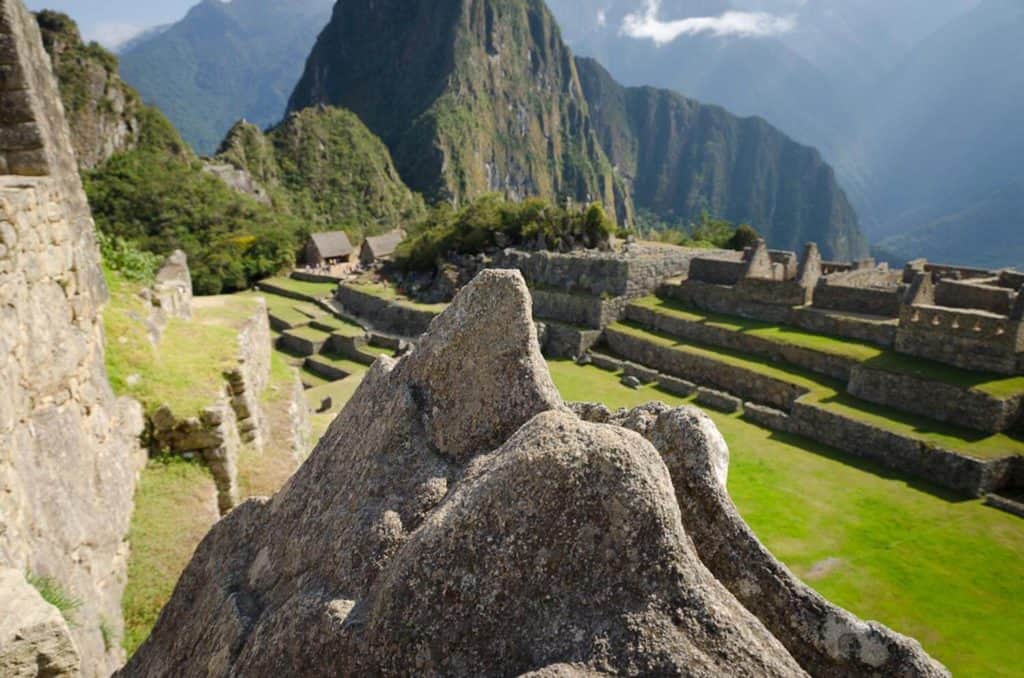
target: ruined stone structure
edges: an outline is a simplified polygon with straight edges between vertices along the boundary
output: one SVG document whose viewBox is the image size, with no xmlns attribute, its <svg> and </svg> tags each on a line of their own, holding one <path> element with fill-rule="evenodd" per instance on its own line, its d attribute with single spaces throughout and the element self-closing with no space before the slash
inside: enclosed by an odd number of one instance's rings
<svg viewBox="0 0 1024 678">
<path fill-rule="evenodd" d="M 400 360 L 380 358 L 309 459 L 274 498 L 249 501 L 228 514 L 202 542 L 151 635 L 119 675 L 156 677 L 190 675 L 487 675 L 586 676 L 600 674 L 778 676 L 849 675 L 948 676 L 913 640 L 834 607 L 801 584 L 760 545 L 735 511 L 725 489 L 729 452 L 712 422 L 696 410 L 647 410 L 614 415 L 593 407 L 577 415 L 560 400 L 540 352 L 527 288 L 519 272 L 490 270 L 480 274 L 433 323 L 414 351 Z"/>
<path fill-rule="evenodd" d="M 793 308 L 809 304 L 815 287 L 822 274 L 822 262 L 817 246 L 808 244 L 803 260 L 799 261 L 794 253 L 769 250 L 762 239 L 756 245 L 742 252 L 718 251 L 700 255 L 693 259 L 688 277 L 683 283 L 666 288 L 671 297 L 698 308 L 719 313 L 729 313 L 774 322 L 784 322 L 789 320 Z"/>
<path fill-rule="evenodd" d="M 136 477 L 142 461 L 138 438 L 143 426 L 141 408 L 130 400 L 115 400 L 105 374 L 100 312 L 106 298 L 92 221 L 80 180 L 61 103 L 35 19 L 18 0 L 0 0 L 0 567 L 4 568 L 0 585 L 0 674 L 22 675 L 21 660 L 47 675 L 106 675 L 124 659 L 119 642 L 105 643 L 104 635 L 120 638 L 122 627 L 121 604 L 128 549 L 126 541 Z M 61 624 L 56 610 L 30 594 L 24 581 L 26 574 L 52 579 L 68 595 L 82 601 L 71 624 Z M 22 612 L 19 601 L 28 598 L 34 602 Z"/>
<path fill-rule="evenodd" d="M 251 445 L 260 454 L 268 434 L 260 399 L 269 379 L 272 344 L 266 305 L 261 301 L 239 329 L 237 364 L 224 373 L 225 383 L 221 396 L 194 416 L 179 419 L 166 407 L 159 408 L 150 418 L 150 436 L 154 452 L 196 456 L 202 459 L 210 469 L 218 490 L 218 506 L 223 514 L 238 505 L 237 461 L 242 445 Z"/>
<path fill-rule="evenodd" d="M 904 271 L 892 271 L 869 260 L 847 265 L 822 261 L 815 245 L 810 244 L 798 267 L 794 253 L 769 251 L 763 241 L 744 252 L 711 252 L 694 258 L 686 281 L 663 287 L 665 295 L 702 310 L 740 316 L 773 323 L 787 323 L 815 332 L 875 343 L 905 353 L 973 371 L 1012 375 L 1024 372 L 1024 274 L 1013 271 L 995 271 L 929 264 L 923 260 L 911 262 Z"/>
<path fill-rule="evenodd" d="M 531 290 L 534 318 L 543 324 L 545 356 L 566 358 L 581 356 L 598 341 L 604 328 L 620 319 L 628 301 L 651 294 L 668 278 L 686 274 L 699 250 L 650 244 L 630 244 L 618 251 L 583 250 L 567 253 L 540 251 L 503 250 L 484 264 L 484 268 L 517 269 L 522 273 Z"/>
</svg>

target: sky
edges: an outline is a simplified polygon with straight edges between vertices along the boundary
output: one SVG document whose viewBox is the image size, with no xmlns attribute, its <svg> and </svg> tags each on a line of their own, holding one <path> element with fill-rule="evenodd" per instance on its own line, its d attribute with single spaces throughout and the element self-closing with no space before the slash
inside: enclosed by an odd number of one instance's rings
<svg viewBox="0 0 1024 678">
<path fill-rule="evenodd" d="M 76 20 L 86 40 L 95 40 L 110 48 L 114 48 L 147 28 L 177 21 L 183 17 L 191 6 L 197 4 L 199 0 L 27 0 L 26 4 L 31 10 L 52 9 L 66 13 Z"/>
</svg>

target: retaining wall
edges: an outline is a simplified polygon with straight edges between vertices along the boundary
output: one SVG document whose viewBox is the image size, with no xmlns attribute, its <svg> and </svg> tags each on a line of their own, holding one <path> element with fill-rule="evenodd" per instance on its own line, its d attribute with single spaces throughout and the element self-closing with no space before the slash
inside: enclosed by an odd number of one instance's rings
<svg viewBox="0 0 1024 678">
<path fill-rule="evenodd" d="M 435 312 L 414 308 L 400 303 L 384 299 L 359 290 L 353 286 L 341 285 L 336 292 L 335 298 L 342 306 L 344 311 L 371 325 L 370 329 L 407 337 L 417 337 L 425 332 L 436 315 Z"/>
<path fill-rule="evenodd" d="M 858 366 L 852 372 L 847 389 L 849 393 L 863 400 L 927 417 L 934 420 L 980 431 L 996 433 L 1010 430 L 1020 422 L 1024 406 L 1024 394 L 1010 399 L 998 399 L 982 392 L 902 374 Z"/>
<path fill-rule="evenodd" d="M 868 342 L 890 349 L 895 343 L 898 326 L 898 321 L 871 317 L 863 317 L 809 307 L 794 308 L 791 317 L 791 322 L 794 326 L 817 333 Z"/>
<path fill-rule="evenodd" d="M 605 338 L 610 348 L 618 355 L 672 376 L 723 390 L 749 400 L 789 410 L 796 399 L 806 394 L 806 390 L 792 384 L 717 361 L 700 355 L 687 353 L 667 346 L 662 346 L 609 327 L 605 334 Z"/>
<path fill-rule="evenodd" d="M 791 305 L 777 305 L 749 299 L 734 286 L 715 285 L 698 281 L 686 281 L 685 283 L 664 285 L 661 289 L 661 295 L 705 311 L 733 315 L 767 322 L 784 323 L 790 317 Z M 779 285 L 788 284 L 768 281 L 770 284 Z"/>
<path fill-rule="evenodd" d="M 641 306 L 632 305 L 627 307 L 625 315 L 627 319 L 653 329 L 687 341 L 733 350 L 775 360 L 782 360 L 793 365 L 828 377 L 845 381 L 849 379 L 851 371 L 858 362 L 848 358 L 772 341 L 748 334 L 664 314 Z"/>
</svg>

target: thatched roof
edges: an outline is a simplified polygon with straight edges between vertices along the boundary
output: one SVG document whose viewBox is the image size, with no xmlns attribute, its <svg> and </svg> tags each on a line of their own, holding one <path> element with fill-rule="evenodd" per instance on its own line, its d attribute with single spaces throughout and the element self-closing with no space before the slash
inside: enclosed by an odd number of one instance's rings
<svg viewBox="0 0 1024 678">
<path fill-rule="evenodd" d="M 378 236 L 367 237 L 362 245 L 361 258 L 366 259 L 366 258 L 379 259 L 391 256 L 394 252 L 397 246 L 401 243 L 405 236 L 405 232 L 400 229 L 396 229 Z"/>
<path fill-rule="evenodd" d="M 354 249 L 346 233 L 342 231 L 334 231 L 332 232 L 313 233 L 311 237 L 313 243 L 322 258 L 327 259 L 349 256 L 353 253 Z"/>
</svg>

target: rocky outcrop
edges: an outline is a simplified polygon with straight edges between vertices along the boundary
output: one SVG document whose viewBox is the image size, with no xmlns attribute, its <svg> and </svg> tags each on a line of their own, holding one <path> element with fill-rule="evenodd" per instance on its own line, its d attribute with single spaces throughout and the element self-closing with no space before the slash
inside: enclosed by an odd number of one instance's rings
<svg viewBox="0 0 1024 678">
<path fill-rule="evenodd" d="M 222 520 L 201 544 L 152 634 L 121 676 L 222 675 L 593 675 L 597 674 L 799 676 L 832 650 L 835 666 L 893 668 L 891 675 L 943 675 L 943 671 L 910 642 L 875 625 L 864 625 L 818 599 L 840 626 L 816 626 L 805 620 L 803 602 L 769 588 L 761 573 L 788 574 L 760 547 L 733 512 L 722 520 L 709 512 L 723 509 L 727 453 L 716 430 L 706 419 L 674 421 L 661 453 L 641 436 L 620 426 L 584 421 L 561 402 L 540 353 L 528 290 L 518 271 L 483 271 L 432 324 L 416 348 L 402 360 L 379 359 L 309 459 L 274 498 L 249 501 Z M 757 560 L 736 560 L 768 592 L 764 599 L 736 584 L 731 572 L 697 550 L 685 527 L 698 509 L 752 542 L 721 545 L 720 554 L 753 555 Z M 682 507 L 676 476 L 698 488 L 718 488 L 717 503 Z"/>
<path fill-rule="evenodd" d="M 0 567 L 0 610 L 6 613 L 0 616 L 0 674 L 9 678 L 34 678 L 38 676 L 57 677 L 77 675 L 80 664 L 80 658 L 67 622 L 56 607 L 46 602 L 17 570 Z"/>
<path fill-rule="evenodd" d="M 801 582 L 765 549 L 739 515 L 726 490 L 729 453 L 727 445 L 712 421 L 696 407 L 671 408 L 656 402 L 633 410 L 611 413 L 598 404 L 574 407 L 583 418 L 628 428 L 646 437 L 661 454 L 670 474 L 683 523 L 704 565 L 746 608 L 755 614 L 809 674 L 816 676 L 948 676 L 946 669 L 927 655 L 917 642 L 874 622 L 864 622 L 833 605 Z"/>
<path fill-rule="evenodd" d="M 116 153 L 134 148 L 142 132 L 142 103 L 137 94 L 120 79 L 116 57 L 94 43 L 88 44 L 83 42 L 77 26 L 66 14 L 45 10 L 37 15 L 46 49 L 59 82 L 77 159 L 81 169 L 94 169 Z"/>
<path fill-rule="evenodd" d="M 81 603 L 70 632 L 80 656 L 83 675 L 105 675 L 124 658 L 118 643 L 106 644 L 103 636 L 121 636 L 121 601 L 128 548 L 126 540 L 139 461 L 138 436 L 142 428 L 141 408 L 130 400 L 115 400 L 105 373 L 100 311 L 106 297 L 90 213 L 80 181 L 61 102 L 35 19 L 18 0 L 1 0 L 0 13 L 0 95 L 4 102 L 0 119 L 0 565 L 51 579 Z M 21 618 L 21 610 L 0 609 L 0 619 Z"/>
</svg>

